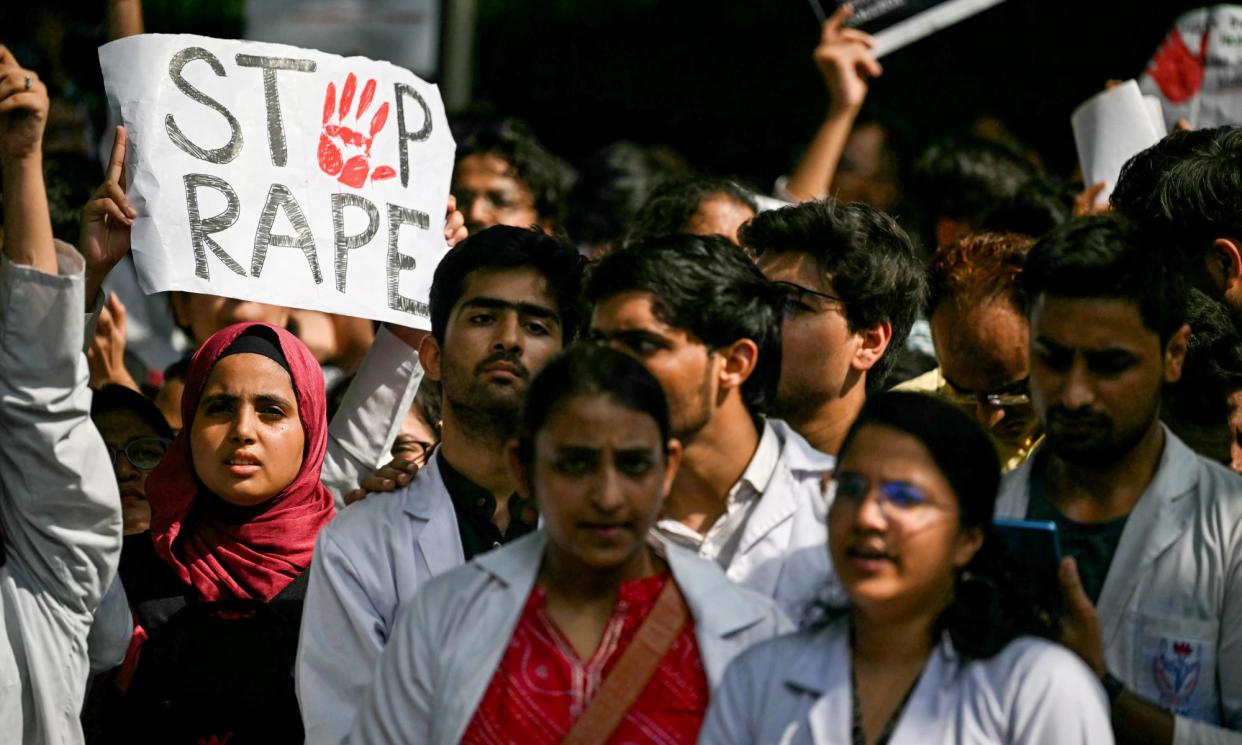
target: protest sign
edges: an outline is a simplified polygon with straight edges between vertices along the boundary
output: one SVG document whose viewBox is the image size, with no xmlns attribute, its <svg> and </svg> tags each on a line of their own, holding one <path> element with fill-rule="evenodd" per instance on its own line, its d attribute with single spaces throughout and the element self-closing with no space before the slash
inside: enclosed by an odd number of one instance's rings
<svg viewBox="0 0 1242 745">
<path fill-rule="evenodd" d="M 438 90 L 400 67 L 359 57 L 343 57 L 282 45 L 181 35 L 141 35 L 108 43 L 99 52 L 109 103 L 130 134 L 127 194 L 140 215 L 133 226 L 132 244 L 141 287 L 146 292 L 189 291 L 370 318 L 428 329 L 427 299 L 434 269 L 446 250 L 442 229 L 455 150 Z"/>
<path fill-rule="evenodd" d="M 846 25 L 873 34 L 875 41 L 872 54 L 878 58 L 999 4 L 1005 0 L 809 0 L 822 24 L 837 8 L 849 2 L 854 9 Z"/>
<path fill-rule="evenodd" d="M 1106 185 L 1097 198 L 1097 204 L 1105 203 L 1116 184 L 1123 165 L 1133 156 L 1158 142 L 1166 133 L 1159 111 L 1159 102 L 1142 94 L 1136 81 L 1130 80 L 1106 90 L 1088 100 L 1076 109 L 1070 119 L 1085 184 L 1092 185 L 1103 181 Z"/>
<path fill-rule="evenodd" d="M 1180 17 L 1153 57 L 1139 83 L 1144 92 L 1158 96 L 1162 101 L 1166 124 L 1171 130 L 1179 119 L 1186 119 L 1194 129 L 1242 124 L 1242 5 L 1218 5 L 1191 11 Z"/>
</svg>

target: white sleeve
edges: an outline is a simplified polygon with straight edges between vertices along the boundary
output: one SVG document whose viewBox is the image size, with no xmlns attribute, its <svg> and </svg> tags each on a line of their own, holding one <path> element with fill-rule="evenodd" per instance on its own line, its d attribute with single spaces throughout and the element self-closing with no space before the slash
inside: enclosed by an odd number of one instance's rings
<svg viewBox="0 0 1242 745">
<path fill-rule="evenodd" d="M 327 450 L 321 473 L 321 480 L 333 494 L 338 511 L 345 507 L 344 495 L 357 488 L 360 480 L 391 459 L 387 456 L 412 403 L 423 374 L 417 352 L 386 328 L 381 327 L 349 386 L 338 410 L 330 423 Z"/>
<path fill-rule="evenodd" d="M 295 669 L 296 687 L 308 745 L 341 743 L 348 735 L 363 697 L 375 674 L 386 641 L 383 617 L 364 585 L 363 576 L 354 565 L 348 552 L 332 536 L 333 525 L 329 525 L 319 536 L 314 554 L 304 606 L 298 652 Z"/>
<path fill-rule="evenodd" d="M 124 661 L 133 633 L 133 620 L 126 595 L 119 577 L 115 577 L 96 611 L 87 638 L 87 647 L 91 673 L 95 674 L 109 670 L 118 666 Z"/>
<path fill-rule="evenodd" d="M 1051 643 L 1040 643 L 1032 646 L 1011 664 L 998 665 L 996 673 L 1005 677 L 1009 712 L 1010 745 L 1112 745 L 1114 741 L 1106 692 L 1090 669 L 1070 651 Z"/>
<path fill-rule="evenodd" d="M 0 519 L 9 560 L 34 587 L 71 612 L 92 615 L 116 573 L 122 538 L 121 506 L 113 470 L 102 440 L 89 418 L 90 400 L 87 364 L 81 349 L 84 336 L 83 261 L 76 251 L 58 245 L 60 275 L 54 276 L 0 259 L 0 415 L 0 433 L 5 443 L 0 449 Z"/>
<path fill-rule="evenodd" d="M 433 711 L 438 677 L 439 658 L 443 651 L 435 640 L 433 598 L 428 592 L 424 591 L 416 595 L 411 606 L 398 620 L 389 643 L 384 650 L 377 673 L 363 701 L 349 739 L 350 744 L 426 743 L 431 741 Z M 494 640 L 480 640 L 480 643 L 496 643 Z"/>
<path fill-rule="evenodd" d="M 1179 716 L 1175 718 L 1174 745 L 1242 745 L 1242 538 L 1234 540 L 1226 582 L 1222 616 L 1219 625 L 1216 669 L 1223 728 Z M 1241 495 L 1234 493 L 1220 496 L 1237 500 Z M 1234 535 L 1240 535 L 1242 525 L 1234 525 Z"/>
</svg>

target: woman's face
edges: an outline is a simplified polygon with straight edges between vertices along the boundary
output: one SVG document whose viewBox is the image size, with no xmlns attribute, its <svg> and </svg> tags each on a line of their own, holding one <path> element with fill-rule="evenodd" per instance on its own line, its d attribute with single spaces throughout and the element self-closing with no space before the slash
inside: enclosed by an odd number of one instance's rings
<svg viewBox="0 0 1242 745">
<path fill-rule="evenodd" d="M 533 459 L 529 472 L 520 465 L 515 444 L 510 449 L 510 464 L 517 481 L 533 492 L 552 545 L 589 568 L 599 570 L 615 569 L 637 555 L 659 515 L 680 458 L 680 444 L 674 440 L 666 445 L 652 416 L 624 407 L 607 395 L 585 395 L 568 399 L 555 410 L 535 437 Z"/>
<path fill-rule="evenodd" d="M 833 478 L 834 497 L 828 516 L 829 546 L 833 564 L 855 608 L 891 617 L 942 609 L 950 599 L 956 572 L 968 562 L 983 542 L 980 529 L 961 529 L 956 495 L 926 448 L 912 435 L 881 425 L 865 425 L 856 435 L 839 462 Z"/>
<path fill-rule="evenodd" d="M 227 502 L 242 506 L 257 505 L 275 496 L 293 481 L 302 465 L 305 437 L 290 376 L 279 364 L 261 354 L 243 353 L 225 356 L 217 362 L 208 379 L 191 426 L 191 449 L 194 468 L 205 487 Z"/>
<path fill-rule="evenodd" d="M 93 420 L 112 458 L 116 478 L 121 498 L 124 534 L 129 535 L 142 532 L 150 528 L 150 507 L 145 494 L 146 477 L 167 451 L 168 443 L 143 417 L 133 411 L 121 409 L 95 415 Z"/>
</svg>

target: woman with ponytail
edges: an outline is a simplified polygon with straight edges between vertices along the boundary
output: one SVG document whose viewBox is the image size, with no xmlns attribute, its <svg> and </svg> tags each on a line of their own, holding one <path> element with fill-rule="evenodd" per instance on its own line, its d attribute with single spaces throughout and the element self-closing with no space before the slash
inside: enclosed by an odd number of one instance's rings
<svg viewBox="0 0 1242 745">
<path fill-rule="evenodd" d="M 834 477 L 827 485 L 829 553 L 849 600 L 817 627 L 756 645 L 733 662 L 709 711 L 701 744 L 769 742 L 844 745 L 1109 745 L 1113 742 L 1106 696 L 1094 675 L 1074 654 L 1049 641 L 1056 629 L 1051 611 L 1031 604 L 990 533 L 1000 471 L 994 448 L 975 422 L 950 404 L 918 393 L 888 393 L 869 398 L 845 439 Z"/>
</svg>

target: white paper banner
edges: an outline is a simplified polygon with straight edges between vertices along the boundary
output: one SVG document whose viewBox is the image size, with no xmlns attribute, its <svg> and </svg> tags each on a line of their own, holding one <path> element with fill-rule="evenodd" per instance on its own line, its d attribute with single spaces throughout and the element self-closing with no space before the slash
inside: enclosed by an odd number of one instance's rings
<svg viewBox="0 0 1242 745">
<path fill-rule="evenodd" d="M 437 87 L 396 66 L 359 57 L 343 57 L 282 45 L 181 35 L 141 35 L 109 43 L 98 50 L 110 105 L 126 126 L 132 146 L 127 157 L 128 195 L 138 213 L 131 242 L 143 291 L 184 290 L 363 317 L 428 329 L 427 302 L 433 271 L 446 250 L 442 230 L 455 149 Z"/>
<path fill-rule="evenodd" d="M 1191 11 L 1181 16 L 1155 53 L 1139 83 L 1144 91 L 1162 99 L 1166 124 L 1171 130 L 1179 119 L 1187 119 L 1193 129 L 1242 124 L 1242 5 L 1217 5 Z"/>
<path fill-rule="evenodd" d="M 1079 106 L 1072 115 L 1071 124 L 1086 186 L 1105 181 L 1106 186 L 1097 197 L 1097 204 L 1104 204 L 1116 185 L 1121 169 L 1130 158 L 1157 143 L 1166 133 L 1154 101 L 1143 95 L 1135 81 L 1130 80 L 1098 94 Z"/>
</svg>

